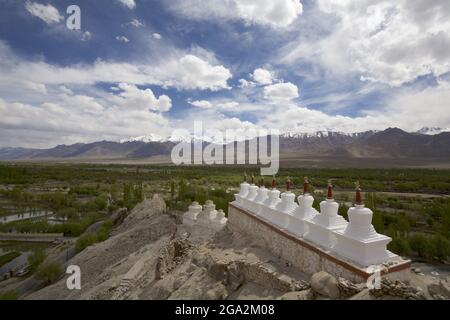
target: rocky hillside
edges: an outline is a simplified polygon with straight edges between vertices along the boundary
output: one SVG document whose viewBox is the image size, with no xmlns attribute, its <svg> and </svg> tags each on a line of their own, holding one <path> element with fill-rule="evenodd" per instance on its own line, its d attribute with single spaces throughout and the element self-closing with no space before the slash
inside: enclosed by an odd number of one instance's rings
<svg viewBox="0 0 450 320">
<path fill-rule="evenodd" d="M 89 247 L 71 259 L 68 264 L 80 265 L 82 289 L 70 291 L 66 288 L 66 280 L 63 276 L 58 282 L 26 296 L 25 299 L 330 299 L 425 299 L 450 297 L 449 282 L 429 279 L 416 275 L 413 285 L 384 281 L 382 290 L 370 291 L 362 284 L 354 284 L 342 279 L 337 279 L 326 273 L 322 272 L 312 275 L 305 274 L 255 244 L 244 235 L 230 232 L 226 227 L 217 233 L 208 228 L 183 225 L 179 215 L 167 212 L 163 200 L 157 196 L 140 204 L 127 216 L 116 217 L 117 224 L 108 240 Z M 417 290 L 419 283 L 424 289 Z"/>
</svg>

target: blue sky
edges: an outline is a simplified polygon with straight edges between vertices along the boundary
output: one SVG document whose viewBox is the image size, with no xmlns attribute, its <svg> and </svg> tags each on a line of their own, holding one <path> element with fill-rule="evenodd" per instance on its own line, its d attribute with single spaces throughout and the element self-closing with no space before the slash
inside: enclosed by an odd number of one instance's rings
<svg viewBox="0 0 450 320">
<path fill-rule="evenodd" d="M 450 3 L 444 0 L 353 1 L 319 0 L 160 0 L 30 1 L 0 0 L 0 146 L 48 147 L 56 144 L 120 139 L 144 135 L 170 136 L 174 130 L 182 128 L 192 131 L 194 121 L 203 120 L 205 129 L 278 129 L 284 132 L 312 132 L 322 130 L 353 132 L 382 129 L 395 126 L 412 132 L 425 126 L 450 128 L 449 94 L 450 50 Z M 69 30 L 66 26 L 66 8 L 74 3 L 81 9 L 81 30 Z"/>
</svg>

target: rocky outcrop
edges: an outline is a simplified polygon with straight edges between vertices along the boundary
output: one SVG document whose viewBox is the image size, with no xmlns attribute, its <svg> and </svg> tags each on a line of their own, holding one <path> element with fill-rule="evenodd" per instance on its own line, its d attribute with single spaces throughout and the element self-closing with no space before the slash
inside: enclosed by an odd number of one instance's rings
<svg viewBox="0 0 450 320">
<path fill-rule="evenodd" d="M 446 300 L 450 299 L 450 286 L 448 282 L 445 282 L 441 280 L 440 282 L 439 280 L 439 284 L 430 284 L 428 287 L 428 291 L 433 298 L 439 300 Z"/>
<path fill-rule="evenodd" d="M 340 293 L 339 289 L 338 282 L 335 277 L 323 271 L 320 272 L 316 273 L 311 277 L 311 288 L 317 293 L 323 296 L 328 297 L 332 299 L 340 299 Z"/>
<path fill-rule="evenodd" d="M 375 289 L 370 290 L 370 294 L 375 297 L 380 298 L 387 296 L 411 300 L 424 300 L 425 296 L 422 291 L 410 286 L 405 283 L 384 278 L 381 282 L 381 288 Z"/>
<path fill-rule="evenodd" d="M 413 286 L 384 279 L 379 290 L 369 290 L 362 284 L 353 283 L 342 278 L 337 278 L 323 271 L 312 275 L 305 274 L 285 260 L 272 254 L 257 242 L 244 234 L 231 231 L 226 227 L 219 231 L 193 225 L 183 224 L 179 216 L 167 212 L 164 202 L 159 196 L 144 201 L 127 214 L 121 213 L 122 220 L 113 229 L 111 237 L 105 241 L 87 248 L 72 258 L 68 263 L 81 266 L 81 290 L 67 290 L 65 276 L 59 282 L 28 295 L 26 299 L 284 299 L 306 300 L 317 299 L 421 299 L 425 296 Z M 448 298 L 448 283 L 436 281 L 427 283 L 426 298 Z"/>
</svg>

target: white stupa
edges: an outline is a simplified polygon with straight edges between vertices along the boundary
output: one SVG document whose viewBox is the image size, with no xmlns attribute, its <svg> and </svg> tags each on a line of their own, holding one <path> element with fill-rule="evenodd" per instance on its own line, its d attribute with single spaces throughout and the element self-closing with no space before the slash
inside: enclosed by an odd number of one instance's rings
<svg viewBox="0 0 450 320">
<path fill-rule="evenodd" d="M 244 203 L 243 200 L 248 194 L 248 189 L 250 185 L 247 182 L 247 177 L 248 176 L 244 175 L 244 180 L 240 185 L 240 189 L 239 193 L 234 195 L 235 196 L 235 200 L 233 203 L 239 206 L 243 206 Z"/>
<path fill-rule="evenodd" d="M 210 220 L 210 222 L 213 228 L 218 230 L 223 228 L 226 224 L 227 223 L 227 219 L 223 210 L 221 209 L 219 209 L 216 214 L 215 218 Z"/>
<path fill-rule="evenodd" d="M 281 194 L 281 200 L 275 207 L 275 214 L 273 214 L 270 220 L 271 222 L 280 227 L 285 228 L 288 224 L 293 211 L 295 210 L 298 205 L 295 202 L 295 194 L 291 192 L 291 182 L 289 176 L 286 182 L 286 192 Z"/>
<path fill-rule="evenodd" d="M 299 205 L 296 208 L 291 215 L 292 216 L 286 228 L 290 232 L 298 236 L 302 237 L 307 230 L 307 225 L 305 221 L 311 219 L 318 214 L 317 210 L 312 207 L 314 200 L 313 196 L 310 194 L 308 189 L 309 183 L 307 178 L 305 177 L 304 181 L 303 190 L 303 194 L 298 196 L 297 200 Z"/>
<path fill-rule="evenodd" d="M 251 212 L 253 204 L 258 194 L 259 187 L 258 186 L 254 184 L 254 176 L 252 175 L 251 179 L 251 183 L 249 187 L 248 188 L 248 192 L 247 196 L 243 198 L 243 207 Z"/>
<path fill-rule="evenodd" d="M 280 195 L 280 191 L 276 189 L 276 181 L 275 177 L 273 177 L 272 182 L 272 189 L 268 191 L 268 196 L 264 202 L 262 203 L 260 212 L 259 213 L 260 216 L 270 221 L 273 215 L 277 213 L 274 209 L 279 204 L 277 203 L 281 202 Z"/>
<path fill-rule="evenodd" d="M 269 190 L 264 186 L 264 179 L 262 178 L 260 183 L 260 187 L 259 189 L 256 197 L 253 204 L 252 205 L 252 212 L 259 215 L 261 212 L 263 203 L 268 199 L 268 194 Z"/>
<path fill-rule="evenodd" d="M 344 230 L 347 227 L 348 223 L 342 216 L 338 214 L 339 205 L 333 198 L 331 181 L 329 182 L 327 190 L 327 198 L 320 203 L 320 213 L 314 216 L 309 220 L 304 221 L 308 226 L 308 231 L 304 234 L 304 238 L 311 241 L 328 250 L 336 243 L 336 237 L 332 231 Z"/>
<path fill-rule="evenodd" d="M 202 206 L 196 201 L 195 201 L 188 207 L 188 211 L 183 215 L 183 223 L 192 225 L 193 224 L 195 223 L 197 219 L 197 215 L 202 211 Z"/>
<path fill-rule="evenodd" d="M 386 249 L 388 244 L 392 239 L 387 236 L 379 234 L 376 232 L 372 224 L 372 219 L 373 213 L 370 209 L 365 207 L 362 201 L 361 192 L 358 184 L 356 191 L 356 197 L 355 206 L 350 208 L 348 211 L 349 222 L 346 228 L 342 230 L 338 230 L 334 232 L 337 239 L 336 244 L 332 247 L 332 251 L 343 257 L 359 264 L 365 268 L 371 265 L 382 264 L 398 257 L 394 254 Z"/>
<path fill-rule="evenodd" d="M 202 210 L 197 216 L 197 221 L 202 224 L 210 224 L 210 221 L 215 219 L 217 214 L 217 212 L 215 204 L 211 200 L 207 200 L 204 205 Z"/>
</svg>

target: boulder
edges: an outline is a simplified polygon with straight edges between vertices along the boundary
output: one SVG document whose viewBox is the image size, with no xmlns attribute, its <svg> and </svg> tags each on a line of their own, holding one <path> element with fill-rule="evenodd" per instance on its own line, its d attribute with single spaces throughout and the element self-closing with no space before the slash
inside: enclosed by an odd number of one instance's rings
<svg viewBox="0 0 450 320">
<path fill-rule="evenodd" d="M 311 277 L 310 284 L 312 289 L 320 295 L 334 299 L 340 299 L 340 292 L 338 283 L 337 279 L 328 273 L 323 271 L 319 271 L 321 272 L 316 273 Z"/>
</svg>

